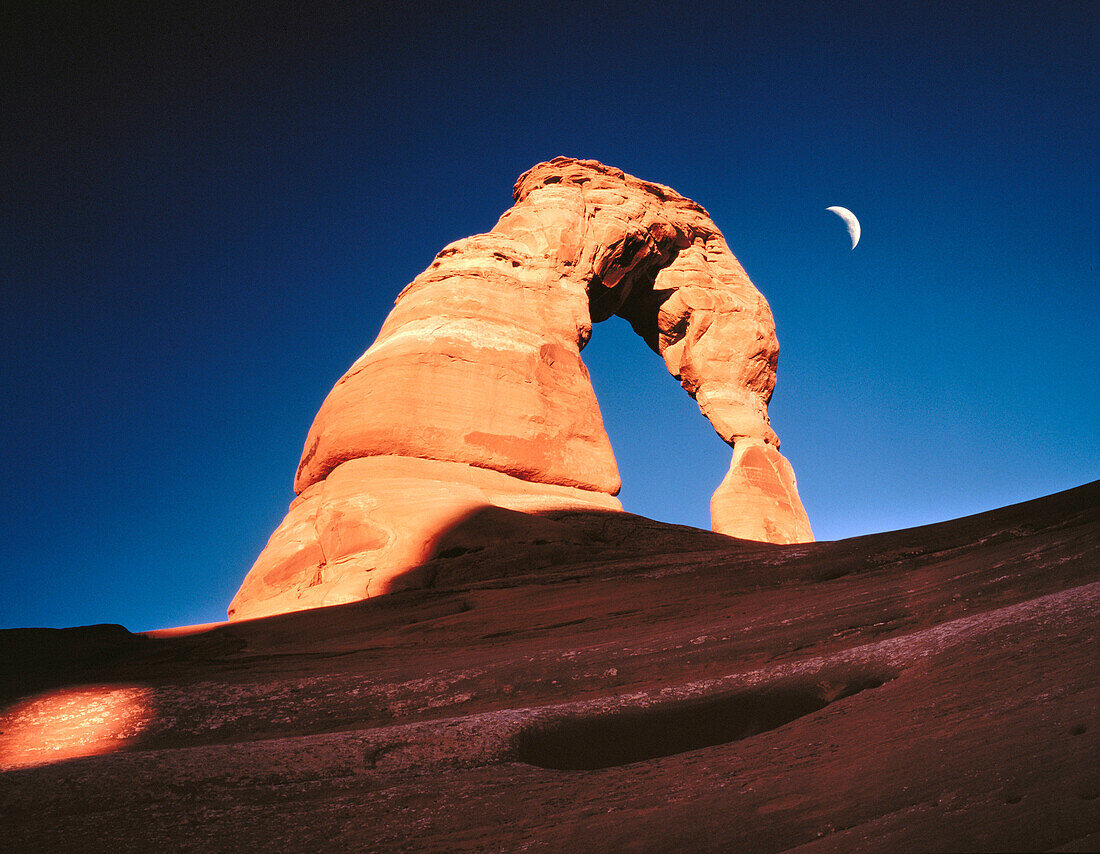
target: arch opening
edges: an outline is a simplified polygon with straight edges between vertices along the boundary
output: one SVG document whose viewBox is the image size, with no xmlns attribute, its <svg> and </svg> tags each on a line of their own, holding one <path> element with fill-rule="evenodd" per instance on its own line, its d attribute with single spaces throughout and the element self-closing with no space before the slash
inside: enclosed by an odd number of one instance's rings
<svg viewBox="0 0 1100 854">
<path fill-rule="evenodd" d="M 625 511 L 660 521 L 710 530 L 710 498 L 729 463 L 729 447 L 719 438 L 693 402 L 668 374 L 663 362 L 623 317 L 614 316 L 594 326 L 591 338 L 582 353 L 623 483 L 618 496 Z"/>
</svg>

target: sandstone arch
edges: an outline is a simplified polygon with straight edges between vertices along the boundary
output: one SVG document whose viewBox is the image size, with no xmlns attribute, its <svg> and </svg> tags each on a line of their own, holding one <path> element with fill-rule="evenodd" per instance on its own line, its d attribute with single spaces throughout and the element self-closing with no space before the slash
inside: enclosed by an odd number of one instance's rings
<svg viewBox="0 0 1100 854">
<path fill-rule="evenodd" d="M 597 162 L 560 157 L 526 171 L 514 186 L 515 203 L 489 232 L 451 243 L 400 293 L 376 340 L 330 391 L 309 432 L 295 480 L 296 501 L 247 576 L 228 611 L 236 619 L 361 599 L 416 581 L 406 573 L 428 559 L 435 535 L 473 510 L 488 505 L 529 512 L 567 508 L 620 510 L 618 470 L 581 354 L 595 322 L 622 315 L 663 361 L 733 451 L 730 470 L 712 499 L 712 526 L 720 533 L 778 544 L 813 540 L 792 472 L 767 417 L 778 352 L 772 314 L 703 207 L 665 186 L 647 182 Z"/>
</svg>

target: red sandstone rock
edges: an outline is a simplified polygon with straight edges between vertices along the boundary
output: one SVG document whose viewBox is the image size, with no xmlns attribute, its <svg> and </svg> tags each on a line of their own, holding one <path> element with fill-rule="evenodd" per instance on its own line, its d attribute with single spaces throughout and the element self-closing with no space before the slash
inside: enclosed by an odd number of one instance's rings
<svg viewBox="0 0 1100 854">
<path fill-rule="evenodd" d="M 800 505 L 793 470 L 789 462 L 772 446 L 756 440 L 746 440 L 736 444 L 729 472 L 713 495 L 711 504 L 712 528 L 741 538 L 784 544 L 812 541 L 813 536 L 807 519 L 804 525 L 792 524 L 799 516 Z"/>
<path fill-rule="evenodd" d="M 396 456 L 373 456 L 346 462 L 332 471 L 326 479 L 310 486 L 292 504 L 284 523 L 276 530 L 229 607 L 230 619 L 252 618 L 325 605 L 339 604 L 397 590 L 424 586 L 423 566 L 431 557 L 441 536 L 481 508 L 493 506 L 530 513 L 561 509 L 621 510 L 618 499 L 601 493 L 557 485 L 529 483 L 499 472 L 463 464 Z"/>
<path fill-rule="evenodd" d="M 489 504 L 516 509 L 521 495 L 534 507 L 618 508 L 619 474 L 581 353 L 594 323 L 616 314 L 624 317 L 659 355 L 724 440 L 735 447 L 732 470 L 711 502 L 715 531 L 779 544 L 813 539 L 790 466 L 781 454 L 767 415 L 778 351 L 771 312 L 704 209 L 665 186 L 645 182 L 594 161 L 556 158 L 521 175 L 514 189 L 515 203 L 490 232 L 451 243 L 400 295 L 374 343 L 330 391 L 309 432 L 295 481 L 298 498 L 235 597 L 229 613 L 235 619 L 359 599 L 411 583 L 428 544 L 464 513 Z M 427 460 L 452 467 L 425 470 Z M 386 465 L 361 464 L 382 457 Z"/>
<path fill-rule="evenodd" d="M 192 631 L 131 635 L 119 626 L 0 631 L 0 822 L 4 851 L 470 851 L 669 852 L 1096 851 L 1100 840 L 1100 666 L 1095 652 L 1100 585 L 1100 487 L 1099 482 L 1050 497 L 951 522 L 848 540 L 786 546 L 752 543 L 609 511 L 555 511 L 533 516 L 490 507 L 482 511 L 526 525 L 569 528 L 578 548 L 531 573 L 503 537 L 484 551 L 432 563 L 480 560 L 481 577 L 441 573 L 433 589 Z"/>
</svg>

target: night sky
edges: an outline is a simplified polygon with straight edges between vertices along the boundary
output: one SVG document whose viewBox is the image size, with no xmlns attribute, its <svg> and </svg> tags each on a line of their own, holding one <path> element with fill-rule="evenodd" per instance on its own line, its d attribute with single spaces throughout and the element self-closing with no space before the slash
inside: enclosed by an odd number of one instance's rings
<svg viewBox="0 0 1100 854">
<path fill-rule="evenodd" d="M 258 4 L 211 10 L 176 4 L 6 4 L 0 15 L 0 121 L 1 451 L 7 494 L 0 506 L 0 627 L 118 622 L 136 630 L 224 619 L 226 605 L 293 497 L 291 482 L 311 420 L 333 383 L 373 340 L 396 295 L 446 243 L 493 227 L 521 171 L 559 154 L 596 159 L 674 188 L 705 206 L 773 310 L 782 351 L 771 413 L 818 539 L 834 539 L 944 520 L 1063 490 L 1100 477 L 1100 298 L 1097 291 L 1100 3 L 1087 2 L 630 4 Z M 731 457 L 692 401 L 623 320 L 598 325 L 585 355 L 623 476 L 625 509 L 659 519 L 709 528 L 709 500 Z M 830 204 L 852 209 L 864 233 L 855 251 Z"/>
</svg>

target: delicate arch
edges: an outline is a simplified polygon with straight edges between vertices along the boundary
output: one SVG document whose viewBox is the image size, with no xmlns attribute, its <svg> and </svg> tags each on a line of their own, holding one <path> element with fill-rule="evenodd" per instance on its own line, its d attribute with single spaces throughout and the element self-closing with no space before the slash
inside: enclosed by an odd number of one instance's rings
<svg viewBox="0 0 1100 854">
<path fill-rule="evenodd" d="M 239 617 L 363 598 L 389 589 L 429 555 L 433 533 L 476 506 L 492 505 L 527 511 L 571 507 L 618 509 L 619 474 L 581 354 L 593 324 L 618 313 L 660 357 L 734 452 L 730 470 L 711 501 L 715 531 L 775 543 L 813 539 L 790 466 L 781 455 L 766 410 L 774 385 L 778 349 L 771 312 L 703 207 L 667 187 L 638 179 L 595 161 L 558 158 L 530 169 L 514 185 L 514 204 L 490 231 L 451 243 L 402 291 L 375 342 L 330 391 L 310 429 L 294 483 L 298 497 L 234 599 L 229 615 Z"/>
</svg>

